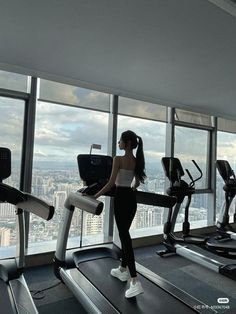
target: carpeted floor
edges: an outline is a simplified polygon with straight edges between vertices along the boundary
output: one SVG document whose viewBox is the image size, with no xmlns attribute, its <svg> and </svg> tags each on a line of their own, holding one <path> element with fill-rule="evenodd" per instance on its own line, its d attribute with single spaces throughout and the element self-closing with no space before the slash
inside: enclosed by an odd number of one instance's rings
<svg viewBox="0 0 236 314">
<path fill-rule="evenodd" d="M 174 255 L 173 256 L 161 258 L 156 254 L 156 250 L 161 248 L 161 246 L 152 246 L 135 249 L 136 261 L 154 272 L 207 305 L 217 310 L 217 313 L 224 314 L 236 313 L 236 282 L 226 277 L 209 270 L 182 257 Z M 40 314 L 50 314 L 55 311 L 58 314 L 86 314 L 86 312 L 65 285 L 62 284 L 54 275 L 52 265 L 44 266 L 26 269 L 25 273 L 25 277 L 33 296 L 36 305 Z M 221 305 L 218 301 L 219 298 L 229 298 L 229 303 Z M 226 260 L 233 264 L 235 260 Z"/>
<path fill-rule="evenodd" d="M 50 314 L 54 313 L 61 314 L 86 314 L 86 312 L 66 286 L 59 281 L 54 275 L 52 265 L 30 268 L 25 271 L 25 278 L 27 282 L 34 300 L 37 308 L 40 314 Z M 45 289 L 48 290 L 41 291 Z"/>
</svg>

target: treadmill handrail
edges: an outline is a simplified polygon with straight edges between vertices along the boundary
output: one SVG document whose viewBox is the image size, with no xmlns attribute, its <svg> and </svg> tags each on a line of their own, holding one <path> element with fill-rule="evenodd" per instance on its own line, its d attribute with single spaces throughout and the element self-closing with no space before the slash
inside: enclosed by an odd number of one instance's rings
<svg viewBox="0 0 236 314">
<path fill-rule="evenodd" d="M 50 220 L 53 217 L 54 213 L 54 207 L 43 200 L 29 193 L 23 192 L 15 188 L 3 183 L 0 183 L 0 201 L 4 202 L 9 203 L 16 206 L 16 208 L 22 209 L 22 210 L 33 213 L 38 216 L 46 220 Z"/>
<path fill-rule="evenodd" d="M 2 202 L 6 202 L 15 205 L 19 202 L 25 200 L 25 194 L 19 190 L 15 188 L 4 183 L 0 183 L 0 201 Z"/>
<path fill-rule="evenodd" d="M 32 213 L 42 218 L 42 219 L 49 220 L 53 217 L 54 213 L 54 206 L 53 206 L 49 204 L 45 201 L 33 195 L 28 193 L 24 193 L 25 197 L 25 200 L 20 202 L 16 204 L 16 207 L 28 212 Z"/>
<path fill-rule="evenodd" d="M 94 198 L 93 196 L 89 195 L 85 195 L 82 193 L 78 191 L 76 192 L 71 192 L 67 198 L 64 205 L 66 208 L 70 210 L 71 206 L 78 208 L 87 212 L 91 213 L 95 215 L 100 215 L 103 209 L 104 203 Z"/>
</svg>

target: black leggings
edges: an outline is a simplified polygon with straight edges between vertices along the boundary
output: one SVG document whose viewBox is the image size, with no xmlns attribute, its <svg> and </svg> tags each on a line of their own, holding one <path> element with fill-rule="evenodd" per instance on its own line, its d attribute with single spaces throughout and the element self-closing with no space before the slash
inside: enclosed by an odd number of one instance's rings
<svg viewBox="0 0 236 314">
<path fill-rule="evenodd" d="M 131 238 L 129 233 L 129 229 L 131 225 L 135 215 L 137 208 L 136 196 L 134 191 L 128 187 L 117 187 L 116 189 L 114 201 L 114 210 L 115 218 L 119 233 L 121 243 L 122 255 L 122 259 L 121 266 L 124 267 L 128 266 L 131 277 L 136 277 L 137 274 L 136 271 L 134 255 Z"/>
</svg>

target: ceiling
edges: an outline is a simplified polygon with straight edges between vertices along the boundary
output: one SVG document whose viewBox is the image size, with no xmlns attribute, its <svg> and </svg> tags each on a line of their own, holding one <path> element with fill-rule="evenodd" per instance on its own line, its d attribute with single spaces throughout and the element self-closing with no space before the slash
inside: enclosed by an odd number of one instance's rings
<svg viewBox="0 0 236 314">
<path fill-rule="evenodd" d="M 166 105 L 175 106 L 200 112 L 236 119 L 235 105 L 236 101 L 236 6 L 233 0 L 88 0 L 12 0 L 6 1 L 0 0 L 0 69 L 18 72 L 98 90 Z"/>
</svg>

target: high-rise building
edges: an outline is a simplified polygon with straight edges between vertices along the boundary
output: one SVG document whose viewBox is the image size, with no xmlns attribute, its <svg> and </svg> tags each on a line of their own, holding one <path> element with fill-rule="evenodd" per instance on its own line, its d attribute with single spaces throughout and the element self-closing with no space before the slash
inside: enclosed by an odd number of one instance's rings
<svg viewBox="0 0 236 314">
<path fill-rule="evenodd" d="M 95 216 L 91 214 L 87 213 L 86 214 L 84 218 L 83 227 L 83 231 L 84 235 L 86 235 L 99 234 L 101 231 L 102 233 L 103 219 L 103 215 Z"/>
<path fill-rule="evenodd" d="M 0 216 L 2 220 L 9 219 L 13 219 L 15 216 L 15 209 L 14 205 L 7 203 L 1 203 L 0 206 Z"/>
<path fill-rule="evenodd" d="M 0 246 L 9 246 L 10 244 L 10 229 L 6 228 L 0 228 Z"/>
</svg>

